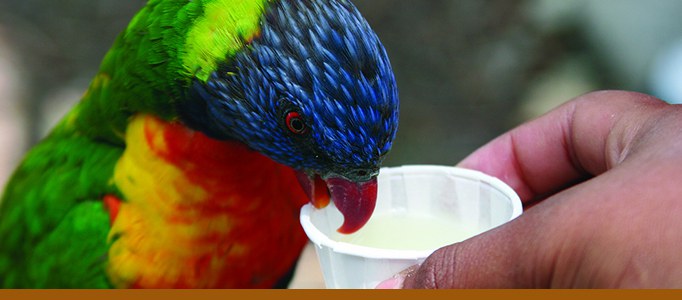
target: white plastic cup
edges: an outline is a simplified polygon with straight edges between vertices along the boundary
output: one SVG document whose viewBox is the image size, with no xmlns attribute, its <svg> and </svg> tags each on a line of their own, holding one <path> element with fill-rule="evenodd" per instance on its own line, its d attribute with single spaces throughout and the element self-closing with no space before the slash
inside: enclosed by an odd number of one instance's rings
<svg viewBox="0 0 682 300">
<path fill-rule="evenodd" d="M 521 202 L 517 194 L 508 186 L 500 180 L 477 171 L 447 166 L 423 165 L 411 165 L 391 168 L 382 168 L 378 177 L 378 191 L 376 209 L 365 227 L 369 226 L 383 214 L 431 216 L 454 220 L 470 232 L 463 239 L 471 237 L 503 224 L 519 216 L 522 212 Z M 323 209 L 315 209 L 308 203 L 301 209 L 300 220 L 303 228 L 315 247 L 327 288 L 375 288 L 378 283 L 413 265 L 422 263 L 426 257 L 439 248 L 453 242 L 447 242 L 428 249 L 415 250 L 411 247 L 369 247 L 339 240 L 347 240 L 348 236 L 336 232 L 343 220 L 341 213 L 331 204 Z M 410 236 L 409 231 L 399 232 L 400 239 L 407 241 L 420 239 L 418 236 Z M 411 234 L 429 235 L 429 232 L 415 232 Z"/>
</svg>

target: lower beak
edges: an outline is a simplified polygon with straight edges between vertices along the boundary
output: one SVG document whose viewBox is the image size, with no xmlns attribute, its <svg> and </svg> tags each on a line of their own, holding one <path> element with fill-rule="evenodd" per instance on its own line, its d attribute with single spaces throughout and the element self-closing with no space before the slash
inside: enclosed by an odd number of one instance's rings
<svg viewBox="0 0 682 300">
<path fill-rule="evenodd" d="M 300 171 L 296 173 L 298 179 L 314 207 L 319 209 L 327 206 L 331 200 L 344 217 L 344 223 L 336 230 L 341 233 L 348 234 L 355 232 L 364 226 L 372 215 L 376 204 L 377 188 L 377 183 L 376 176 L 366 181 L 358 182 L 352 181 L 342 177 L 331 177 L 324 180 L 317 174 L 310 174 Z"/>
</svg>

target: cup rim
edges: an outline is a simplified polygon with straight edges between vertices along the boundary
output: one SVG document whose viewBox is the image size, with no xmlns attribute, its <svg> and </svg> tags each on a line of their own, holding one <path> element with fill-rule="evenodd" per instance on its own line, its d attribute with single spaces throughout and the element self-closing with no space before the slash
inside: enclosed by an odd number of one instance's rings
<svg viewBox="0 0 682 300">
<path fill-rule="evenodd" d="M 372 258 L 416 260 L 425 258 L 438 249 L 428 250 L 413 250 L 381 249 L 347 243 L 333 240 L 321 232 L 312 222 L 311 217 L 314 207 L 309 203 L 301 207 L 300 218 L 300 222 L 309 239 L 318 247 L 325 246 L 338 253 L 367 258 Z M 381 167 L 380 174 L 400 173 L 404 172 L 419 173 L 446 172 L 456 176 L 484 182 L 503 193 L 509 196 L 512 209 L 510 221 L 522 214 L 522 204 L 520 199 L 514 190 L 505 183 L 499 179 L 479 171 L 452 166 L 419 164 L 421 165 L 406 165 L 394 167 Z"/>
</svg>

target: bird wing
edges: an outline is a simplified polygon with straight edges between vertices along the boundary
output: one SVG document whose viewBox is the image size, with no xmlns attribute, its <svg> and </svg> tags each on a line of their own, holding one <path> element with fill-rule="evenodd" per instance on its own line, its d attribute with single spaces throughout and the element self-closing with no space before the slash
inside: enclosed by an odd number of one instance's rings
<svg viewBox="0 0 682 300">
<path fill-rule="evenodd" d="M 8 183 L 0 204 L 0 277 L 0 287 L 108 287 L 103 269 L 107 245 L 107 234 L 109 230 L 109 217 L 102 200 L 104 195 L 116 193 L 116 189 L 109 183 L 114 166 L 123 149 L 110 144 L 94 142 L 90 139 L 79 135 L 55 135 L 47 138 L 29 152 Z"/>
</svg>

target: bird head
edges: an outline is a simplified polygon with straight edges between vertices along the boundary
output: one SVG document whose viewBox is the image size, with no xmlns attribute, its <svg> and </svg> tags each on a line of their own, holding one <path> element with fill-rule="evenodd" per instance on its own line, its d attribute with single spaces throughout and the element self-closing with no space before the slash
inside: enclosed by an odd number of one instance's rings
<svg viewBox="0 0 682 300">
<path fill-rule="evenodd" d="M 218 67 L 204 80 L 195 80 L 191 86 L 186 104 L 179 109 L 183 119 L 191 126 L 215 138 L 237 140 L 278 162 L 297 170 L 299 181 L 315 206 L 319 208 L 327 205 L 331 199 L 344 216 L 344 223 L 338 230 L 344 233 L 354 232 L 366 223 L 374 209 L 377 189 L 377 177 L 381 163 L 390 149 L 397 130 L 399 104 L 395 79 L 385 49 L 366 21 L 350 2 L 342 0 L 282 0 L 271 2 L 265 7 L 259 22 L 259 30 L 232 57 L 218 63 Z"/>
</svg>

